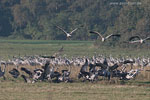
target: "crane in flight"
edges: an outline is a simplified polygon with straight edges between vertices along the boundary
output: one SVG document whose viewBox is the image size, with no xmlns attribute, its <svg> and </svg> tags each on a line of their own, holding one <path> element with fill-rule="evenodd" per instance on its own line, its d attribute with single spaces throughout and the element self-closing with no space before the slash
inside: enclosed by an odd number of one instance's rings
<svg viewBox="0 0 150 100">
<path fill-rule="evenodd" d="M 133 36 L 129 38 L 129 43 L 141 43 L 141 44 L 145 42 L 146 40 L 150 40 L 150 37 L 149 37 L 142 39 L 141 37 L 137 36 Z"/>
<path fill-rule="evenodd" d="M 64 29 L 58 26 L 56 26 L 57 28 L 61 30 L 66 34 L 67 38 L 71 37 L 72 36 L 72 32 L 73 33 L 79 28 L 76 28 L 70 32 L 65 31 Z"/>
<path fill-rule="evenodd" d="M 107 39 L 114 36 L 116 37 L 120 37 L 122 35 L 118 34 L 111 34 L 105 37 L 102 36 L 99 32 L 95 31 L 90 31 L 90 33 L 94 34 L 92 33 L 97 34 L 101 37 L 101 41 L 103 42 Z"/>
</svg>

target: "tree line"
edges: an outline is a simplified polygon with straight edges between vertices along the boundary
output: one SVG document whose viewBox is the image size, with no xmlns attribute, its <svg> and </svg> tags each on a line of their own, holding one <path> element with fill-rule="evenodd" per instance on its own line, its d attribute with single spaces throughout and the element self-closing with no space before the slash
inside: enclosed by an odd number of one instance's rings
<svg viewBox="0 0 150 100">
<path fill-rule="evenodd" d="M 63 34 L 58 28 L 57 30 L 56 24 L 68 31 L 70 31 L 76 28 L 80 28 L 73 35 L 72 40 L 89 40 L 96 39 L 98 35 L 91 35 L 88 30 L 98 31 L 104 35 L 107 35 L 113 33 L 118 33 L 123 36 L 117 41 L 122 41 L 126 40 L 131 36 L 135 35 L 139 35 L 143 37 L 146 37 L 150 35 L 150 6 L 149 8 L 150 0 L 0 0 L 0 37 L 3 37 L 17 39 L 33 39 L 56 40 L 66 40 L 65 34 Z M 129 2 L 131 4 L 125 4 Z"/>
</svg>

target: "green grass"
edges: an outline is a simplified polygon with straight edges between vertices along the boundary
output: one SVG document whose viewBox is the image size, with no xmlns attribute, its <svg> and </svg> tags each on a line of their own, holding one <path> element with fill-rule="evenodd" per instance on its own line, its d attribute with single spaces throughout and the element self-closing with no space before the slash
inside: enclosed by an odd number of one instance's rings
<svg viewBox="0 0 150 100">
<path fill-rule="evenodd" d="M 51 55 L 58 51 L 63 45 L 64 47 L 64 51 L 62 55 L 62 56 L 64 55 L 69 57 L 76 56 L 88 56 L 90 57 L 96 54 L 102 54 L 107 56 L 111 55 L 115 57 L 126 56 L 124 57 L 129 56 L 136 57 L 140 56 L 141 57 L 146 56 L 150 56 L 150 50 L 146 49 L 140 49 L 128 48 L 110 47 L 106 47 L 102 46 L 98 47 L 94 45 L 94 41 L 81 41 L 63 40 L 2 40 L 1 38 L 0 43 L 0 57 L 4 59 L 7 59 L 12 57 L 13 56 L 17 56 L 34 55 Z"/>
<path fill-rule="evenodd" d="M 67 40 L 2 40 L 1 38 L 0 43 L 7 43 L 20 44 L 57 44 L 61 43 L 62 44 L 72 44 L 76 43 L 77 44 L 84 43 L 89 44 L 87 43 L 92 43 L 92 41 L 81 41 L 69 40 L 71 41 Z"/>
<path fill-rule="evenodd" d="M 88 46 L 92 45 L 92 42 L 90 41 L 50 41 L 34 40 L 0 40 L 0 56 L 3 58 L 9 58 L 13 56 L 17 56 L 22 55 L 20 56 L 29 55 L 51 55 L 58 51 L 63 45 L 64 47 L 64 54 L 71 55 L 69 56 L 76 55 L 76 54 L 79 55 L 85 50 L 86 50 L 85 46 L 90 47 Z M 83 53 L 82 55 L 84 55 Z M 77 51 L 78 50 L 80 51 Z"/>
</svg>

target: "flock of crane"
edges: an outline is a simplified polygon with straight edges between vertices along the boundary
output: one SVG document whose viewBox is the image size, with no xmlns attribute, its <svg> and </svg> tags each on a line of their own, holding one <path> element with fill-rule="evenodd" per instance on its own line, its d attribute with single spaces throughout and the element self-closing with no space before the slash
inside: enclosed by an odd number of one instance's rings
<svg viewBox="0 0 150 100">
<path fill-rule="evenodd" d="M 6 61 L 2 61 L 1 59 L 0 72 L 0 77 L 4 77 L 4 81 L 6 79 L 5 74 L 5 69 L 8 65 L 8 67 L 11 65 L 17 66 L 7 72 L 14 78 L 22 77 L 26 83 L 34 83 L 40 81 L 44 81 L 55 82 L 59 83 L 60 82 L 73 82 L 73 80 L 70 76 L 70 74 L 75 70 L 71 70 L 73 67 L 80 68 L 80 70 L 76 76 L 76 78 L 81 80 L 84 81 L 89 81 L 93 82 L 94 81 L 98 81 L 100 78 L 110 80 L 115 77 L 116 77 L 121 80 L 129 80 L 135 78 L 137 74 L 144 70 L 145 67 L 149 67 L 150 65 L 150 59 L 148 58 L 128 58 L 121 57 L 119 58 L 110 57 L 106 57 L 102 55 L 98 55 L 90 58 L 88 57 L 75 57 L 70 59 L 65 57 L 61 57 L 61 56 L 54 58 L 56 57 L 40 56 L 29 56 L 17 58 L 13 58 L 13 59 Z M 31 68 L 27 68 L 24 66 L 41 66 L 40 68 L 30 69 Z M 61 67 L 59 66 L 67 66 L 67 69 L 57 70 Z"/>
<path fill-rule="evenodd" d="M 131 37 L 130 37 L 128 41 L 124 41 L 124 43 L 131 43 L 129 44 L 138 43 L 142 43 L 140 44 L 145 43 L 146 40 L 150 40 L 150 37 L 142 38 L 139 36 L 133 36 Z M 107 36 L 106 37 L 102 36 L 102 34 L 96 31 L 89 31 L 89 33 L 96 34 L 100 37 L 102 42 L 103 42 L 112 37 L 119 37 L 122 35 L 118 34 L 111 34 Z M 70 32 L 65 31 L 64 29 L 58 26 L 56 26 L 57 28 L 61 30 L 65 33 L 67 38 L 70 38 L 72 35 L 78 28 L 76 28 Z"/>
<path fill-rule="evenodd" d="M 128 58 L 123 57 L 117 58 L 111 57 L 106 57 L 102 55 L 97 55 L 90 58 L 88 57 L 74 57 L 70 59 L 63 57 L 60 56 L 60 53 L 63 52 L 63 47 L 57 52 L 51 56 L 38 56 L 40 55 L 34 56 L 28 56 L 16 58 L 6 61 L 0 61 L 0 77 L 4 77 L 4 81 L 6 79 L 5 74 L 6 67 L 12 65 L 16 66 L 16 68 L 14 68 L 8 71 L 9 74 L 14 78 L 22 77 L 26 83 L 34 83 L 38 81 L 62 82 L 71 82 L 74 80 L 69 75 L 73 72 L 72 67 L 76 67 L 80 68 L 80 71 L 78 72 L 77 79 L 82 79 L 82 81 L 86 81 L 87 80 L 92 82 L 94 81 L 98 81 L 100 76 L 103 79 L 111 80 L 111 78 L 116 77 L 121 80 L 129 80 L 135 78 L 137 74 L 138 74 L 145 69 L 143 68 L 150 66 L 150 58 L 132 58 L 128 57 Z M 129 43 L 143 43 L 147 40 L 150 40 L 150 37 L 143 39 L 138 36 L 133 36 L 128 39 L 130 40 L 126 42 Z M 102 43 L 103 42 L 112 37 L 119 37 L 122 35 L 118 34 L 111 34 L 105 37 L 101 36 L 103 35 L 98 32 L 94 31 L 89 31 L 89 33 L 96 34 L 98 34 L 101 39 Z M 66 34 L 67 38 L 70 38 L 71 36 L 78 28 L 74 29 L 70 33 L 65 31 L 64 29 L 58 26 L 56 27 L 61 30 Z M 42 66 L 39 68 L 37 68 L 33 70 L 31 69 L 26 68 L 25 66 Z M 58 71 L 58 70 L 60 66 L 67 66 L 68 70 L 64 69 L 60 71 Z"/>
</svg>

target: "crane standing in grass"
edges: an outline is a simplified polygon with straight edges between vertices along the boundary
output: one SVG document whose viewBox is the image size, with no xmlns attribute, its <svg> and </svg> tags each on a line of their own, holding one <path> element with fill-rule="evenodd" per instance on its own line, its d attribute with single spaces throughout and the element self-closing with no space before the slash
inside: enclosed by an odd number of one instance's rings
<svg viewBox="0 0 150 100">
<path fill-rule="evenodd" d="M 5 75 L 6 63 L 1 63 L 0 61 L 0 77 L 3 77 L 4 81 L 6 79 L 4 75 Z M 2 68 L 1 64 L 4 64 L 4 66 L 3 70 L 2 70 L 1 66 Z"/>
</svg>

